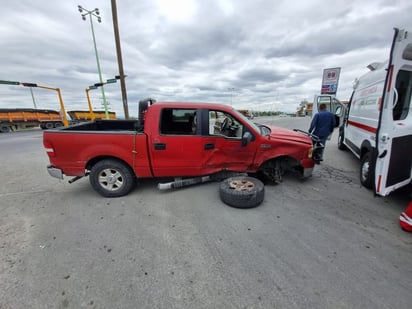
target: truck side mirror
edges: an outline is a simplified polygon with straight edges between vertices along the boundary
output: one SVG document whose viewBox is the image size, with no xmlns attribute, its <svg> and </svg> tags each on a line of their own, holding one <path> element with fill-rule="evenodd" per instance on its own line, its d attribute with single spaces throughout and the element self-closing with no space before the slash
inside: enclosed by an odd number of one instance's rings
<svg viewBox="0 0 412 309">
<path fill-rule="evenodd" d="M 247 145 L 252 139 L 252 134 L 249 132 L 247 131 L 243 134 L 242 139 L 241 146 L 243 147 L 247 146 Z"/>
</svg>

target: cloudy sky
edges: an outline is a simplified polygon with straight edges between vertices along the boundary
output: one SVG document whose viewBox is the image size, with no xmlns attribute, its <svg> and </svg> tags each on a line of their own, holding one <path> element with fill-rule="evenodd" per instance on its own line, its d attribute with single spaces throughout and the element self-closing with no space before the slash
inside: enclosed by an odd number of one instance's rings
<svg viewBox="0 0 412 309">
<path fill-rule="evenodd" d="M 372 62 L 385 60 L 388 56 L 394 27 L 412 29 L 412 0 L 338 0 L 334 1 L 308 0 L 285 1 L 273 0 L 117 0 L 117 8 L 122 52 L 130 116 L 137 114 L 137 103 L 141 98 L 152 97 L 160 101 L 197 101 L 230 104 L 239 109 L 294 111 L 302 100 L 312 101 L 314 94 L 320 92 L 323 69 L 341 67 L 341 72 L 337 95 L 342 101 L 350 98 L 353 79 L 367 72 L 366 66 Z M 0 80 L 28 82 L 60 89 L 67 110 L 87 109 L 85 88 L 99 81 L 90 23 L 89 19 L 83 21 L 77 7 L 79 4 L 89 10 L 99 7 L 102 23 L 93 18 L 93 22 L 103 81 L 119 75 L 110 0 L 85 0 L 71 1 L 28 0 L 12 1 L 0 0 L 0 38 L 2 43 L 0 53 Z M 0 108 L 34 108 L 30 88 L 20 86 L 0 85 Z M 33 88 L 34 100 L 38 108 L 59 109 L 57 91 Z M 120 82 L 104 86 L 110 110 L 123 114 Z M 91 90 L 90 95 L 95 110 L 103 110 L 101 90 Z"/>
</svg>

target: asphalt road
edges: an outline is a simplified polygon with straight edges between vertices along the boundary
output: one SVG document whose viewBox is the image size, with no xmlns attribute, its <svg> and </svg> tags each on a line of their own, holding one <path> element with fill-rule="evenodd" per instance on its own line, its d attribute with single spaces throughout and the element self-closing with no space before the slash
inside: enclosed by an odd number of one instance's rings
<svg viewBox="0 0 412 309">
<path fill-rule="evenodd" d="M 359 185 L 358 172 L 359 162 L 352 154 L 336 150 L 336 133 L 327 146 L 324 162 L 317 167 L 311 180 L 302 181 L 291 175 L 286 175 L 281 185 L 267 185 L 264 204 L 254 209 L 242 210 L 226 206 L 219 200 L 218 183 L 208 183 L 173 191 L 161 192 L 156 189 L 157 180 L 141 180 L 135 190 L 123 198 L 104 199 L 92 190 L 86 177 L 72 184 L 52 178 L 46 173 L 47 157 L 42 147 L 41 130 L 0 134 L 1 174 L 0 201 L 0 308 L 269 308 L 412 308 L 412 235 L 401 230 L 398 223 L 399 215 L 410 201 L 410 188 L 396 192 L 388 197 L 377 197 Z M 286 127 L 308 129 L 309 118 L 280 118 L 261 120 Z"/>
</svg>

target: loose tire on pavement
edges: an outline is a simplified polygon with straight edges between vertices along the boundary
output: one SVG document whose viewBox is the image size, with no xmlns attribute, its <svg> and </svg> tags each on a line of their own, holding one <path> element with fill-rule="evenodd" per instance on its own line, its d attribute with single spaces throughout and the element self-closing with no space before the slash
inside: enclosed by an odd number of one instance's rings
<svg viewBox="0 0 412 309">
<path fill-rule="evenodd" d="M 223 202 L 228 205 L 237 208 L 251 208 L 256 207 L 262 203 L 264 199 L 264 184 L 258 179 L 252 177 L 244 176 L 240 176 L 238 177 L 234 177 L 228 178 L 222 181 L 220 185 L 220 197 Z"/>
<path fill-rule="evenodd" d="M 123 196 L 127 194 L 133 189 L 136 180 L 135 176 L 133 172 L 128 166 L 121 162 L 117 160 L 110 159 L 106 159 L 101 161 L 97 163 L 91 168 L 89 177 L 90 183 L 94 190 L 100 194 L 105 197 L 118 197 Z"/>
</svg>

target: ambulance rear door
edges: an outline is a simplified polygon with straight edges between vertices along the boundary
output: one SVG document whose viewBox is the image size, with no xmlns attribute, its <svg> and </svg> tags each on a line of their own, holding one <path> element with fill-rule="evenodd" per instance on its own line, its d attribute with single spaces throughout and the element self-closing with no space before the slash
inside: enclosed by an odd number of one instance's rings
<svg viewBox="0 0 412 309">
<path fill-rule="evenodd" d="M 381 106 L 381 110 L 376 139 L 376 143 L 377 155 L 375 169 L 375 190 L 378 195 L 384 196 L 397 189 L 410 183 L 411 182 L 412 160 L 412 106 L 411 102 L 412 96 L 412 34 L 404 30 L 395 29 L 394 39 L 392 45 L 388 67 L 388 71 Z"/>
</svg>

